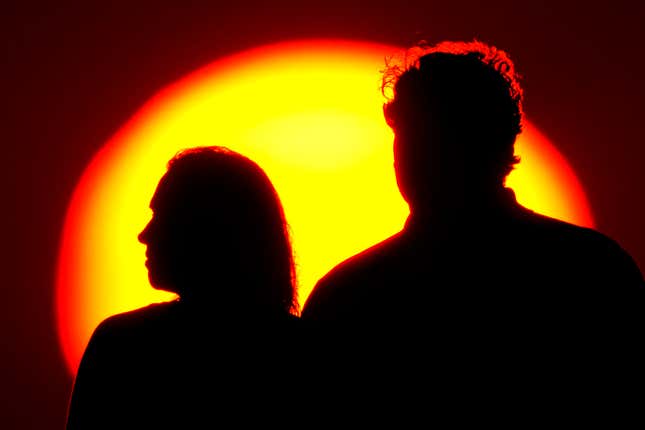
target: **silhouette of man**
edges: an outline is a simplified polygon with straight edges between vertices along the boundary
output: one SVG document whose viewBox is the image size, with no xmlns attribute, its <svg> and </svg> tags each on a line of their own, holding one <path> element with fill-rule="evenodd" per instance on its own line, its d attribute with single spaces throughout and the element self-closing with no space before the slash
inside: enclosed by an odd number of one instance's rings
<svg viewBox="0 0 645 430">
<path fill-rule="evenodd" d="M 178 293 L 178 300 L 155 304 L 108 318 L 95 330 L 84 354 L 74 386 L 68 417 L 67 429 L 126 428 L 209 428 L 233 422 L 235 426 L 242 426 L 257 413 L 265 422 L 284 421 L 283 403 L 288 397 L 297 369 L 296 353 L 299 334 L 294 271 L 290 243 L 282 207 L 277 194 L 265 173 L 252 161 L 223 147 L 205 147 L 183 151 L 170 161 L 151 201 L 152 219 L 138 237 L 145 246 L 150 284 L 155 288 Z"/>
<path fill-rule="evenodd" d="M 503 51 L 476 41 L 472 42 L 446 42 L 433 46 L 420 46 L 409 51 L 405 64 L 390 64 L 384 75 L 384 87 L 393 86 L 393 97 L 384 107 L 385 119 L 394 131 L 394 166 L 399 189 L 411 209 L 404 230 L 338 265 L 319 281 L 304 306 L 302 317 L 323 329 L 336 329 L 331 345 L 342 337 L 346 353 L 359 351 L 359 345 L 379 348 L 379 353 L 370 352 L 370 357 L 389 357 L 406 346 L 433 347 L 433 335 L 459 342 L 482 338 L 490 334 L 507 339 L 545 336 L 553 342 L 566 340 L 567 333 L 619 327 L 633 327 L 645 311 L 643 277 L 632 259 L 615 241 L 598 232 L 538 214 L 518 204 L 512 190 L 505 187 L 505 179 L 519 160 L 514 154 L 514 143 L 522 125 L 521 91 L 513 63 Z"/>
</svg>

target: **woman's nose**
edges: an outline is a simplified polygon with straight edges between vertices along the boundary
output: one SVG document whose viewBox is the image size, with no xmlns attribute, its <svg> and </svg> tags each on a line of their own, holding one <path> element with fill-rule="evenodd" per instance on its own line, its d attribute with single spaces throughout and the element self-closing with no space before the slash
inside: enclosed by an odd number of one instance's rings
<svg viewBox="0 0 645 430">
<path fill-rule="evenodd" d="M 152 220 L 151 220 L 138 235 L 138 241 L 143 244 L 148 244 L 149 235 L 151 228 Z"/>
</svg>

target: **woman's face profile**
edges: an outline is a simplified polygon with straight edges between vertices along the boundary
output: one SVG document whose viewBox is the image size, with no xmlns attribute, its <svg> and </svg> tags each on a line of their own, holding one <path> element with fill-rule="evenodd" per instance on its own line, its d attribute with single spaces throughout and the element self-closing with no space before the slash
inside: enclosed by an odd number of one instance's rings
<svg viewBox="0 0 645 430">
<path fill-rule="evenodd" d="M 138 236 L 138 240 L 146 246 L 146 264 L 150 284 L 156 289 L 182 294 L 205 294 L 215 280 L 226 276 L 223 265 L 232 266 L 223 262 L 228 254 L 233 255 L 225 230 L 231 230 L 232 226 L 223 227 L 221 214 L 226 211 L 226 203 L 216 199 L 226 187 L 225 184 L 212 184 L 196 175 L 182 176 L 171 171 L 162 178 L 151 201 L 152 218 Z"/>
<path fill-rule="evenodd" d="M 173 284 L 175 283 L 173 279 L 171 266 L 173 262 L 172 254 L 173 242 L 171 230 L 173 225 L 172 216 L 169 212 L 167 205 L 162 205 L 163 196 L 161 194 L 161 182 L 151 202 L 150 207 L 152 210 L 152 218 L 138 236 L 138 240 L 146 246 L 146 260 L 145 264 L 148 271 L 148 277 L 151 285 L 157 289 L 173 291 Z"/>
<path fill-rule="evenodd" d="M 194 276 L 201 246 L 199 242 L 199 228 L 194 217 L 178 199 L 171 180 L 166 173 L 160 182 L 150 204 L 153 213 L 150 221 L 138 236 L 138 240 L 146 246 L 146 264 L 149 280 L 152 286 L 157 289 L 180 293 L 181 287 L 190 282 L 190 278 Z"/>
</svg>

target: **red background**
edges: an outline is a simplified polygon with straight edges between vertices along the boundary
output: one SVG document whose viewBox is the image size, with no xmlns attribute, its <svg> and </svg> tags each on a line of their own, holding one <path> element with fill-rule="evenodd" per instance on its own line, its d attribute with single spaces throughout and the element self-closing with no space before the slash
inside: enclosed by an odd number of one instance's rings
<svg viewBox="0 0 645 430">
<path fill-rule="evenodd" d="M 494 1 L 414 2 L 339 0 L 312 3 L 300 1 L 276 1 L 202 2 L 171 1 L 148 3 L 60 6 L 58 2 L 4 5 L 0 25 L 2 49 L 2 165 L 0 169 L 2 193 L 2 295 L 0 317 L 2 344 L 0 387 L 0 427 L 8 429 L 62 429 L 72 379 L 67 372 L 57 343 L 53 309 L 53 283 L 59 237 L 66 205 L 83 168 L 108 137 L 159 88 L 220 57 L 262 44 L 297 38 L 328 37 L 374 41 L 405 46 L 421 38 L 433 41 L 477 38 L 509 51 L 524 79 L 526 113 L 568 159 L 586 188 L 599 230 L 618 240 L 645 272 L 645 203 L 642 189 L 645 184 L 643 124 L 645 120 L 645 62 L 641 46 L 645 40 L 645 6 L 639 2 L 612 1 L 607 5 L 549 0 L 540 2 Z"/>
</svg>

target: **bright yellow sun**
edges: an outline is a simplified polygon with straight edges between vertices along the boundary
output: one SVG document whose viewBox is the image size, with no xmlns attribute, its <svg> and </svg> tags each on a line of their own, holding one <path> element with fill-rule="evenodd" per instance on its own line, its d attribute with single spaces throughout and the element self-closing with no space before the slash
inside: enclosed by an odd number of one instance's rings
<svg viewBox="0 0 645 430">
<path fill-rule="evenodd" d="M 160 91 L 108 141 L 86 169 L 73 194 L 64 224 L 57 274 L 57 322 L 61 345 L 70 371 L 75 373 L 86 343 L 97 324 L 107 316 L 174 297 L 149 287 L 143 247 L 136 238 L 150 218 L 149 202 L 168 161 L 180 148 L 222 144 L 247 156 L 264 168 L 278 190 L 291 228 L 298 273 L 300 303 L 304 302 L 316 281 L 338 262 L 400 230 L 409 212 L 397 189 L 392 166 L 392 133 L 383 120 L 379 70 L 383 68 L 384 57 L 400 51 L 397 47 L 337 40 L 309 40 L 267 46 L 217 61 Z M 520 202 L 540 212 L 581 225 L 593 226 L 591 213 L 582 188 L 570 166 L 548 141 L 528 121 L 516 148 L 523 161 L 507 182 L 516 191 Z"/>
</svg>

